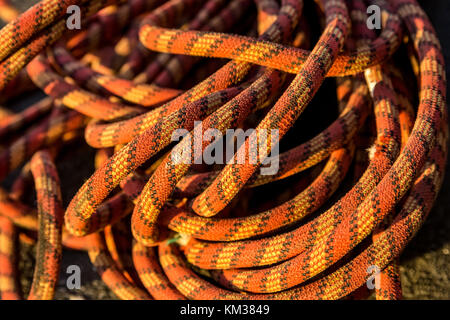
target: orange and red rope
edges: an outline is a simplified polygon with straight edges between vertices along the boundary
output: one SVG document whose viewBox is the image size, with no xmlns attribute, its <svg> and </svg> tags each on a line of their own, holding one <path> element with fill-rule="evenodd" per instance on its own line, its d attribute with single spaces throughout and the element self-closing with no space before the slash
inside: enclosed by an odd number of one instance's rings
<svg viewBox="0 0 450 320">
<path fill-rule="evenodd" d="M 306 8 L 303 0 L 127 0 L 44 0 L 20 15 L 5 1 L 0 1 L 1 18 L 10 21 L 0 32 L 0 103 L 5 103 L 37 86 L 47 96 L 17 114 L 5 107 L 0 108 L 0 179 L 5 180 L 22 167 L 10 190 L 0 188 L 0 298 L 17 299 L 23 296 L 18 287 L 15 251 L 19 234 L 24 230 L 37 231 L 37 258 L 30 299 L 53 299 L 63 246 L 86 251 L 103 280 L 120 299 L 342 299 L 366 285 L 370 265 L 381 270 L 377 299 L 401 299 L 398 257 L 430 212 L 442 183 L 447 153 L 447 124 L 445 67 L 441 47 L 433 27 L 416 0 L 317 0 Z M 282 143 L 296 129 L 303 114 L 329 78 L 336 78 L 336 106 L 326 106 L 339 115 L 306 141 L 295 137 L 293 147 L 281 149 L 278 172 L 264 176 L 259 170 L 266 158 L 250 161 L 252 142 L 266 140 L 265 158 L 274 150 L 276 142 L 260 133 L 276 129 Z M 75 194 L 64 211 L 56 164 L 63 145 L 75 145 L 83 135 L 83 142 L 97 149 L 96 169 Z M 209 128 L 224 134 L 228 129 L 255 129 L 224 166 L 198 164 L 198 153 L 192 151 L 188 164 L 174 161 L 182 150 L 206 151 L 209 141 L 195 145 L 190 137 L 201 138 Z M 83 30 L 68 31 L 65 27 L 66 8 L 77 4 L 82 10 Z M 368 29 L 366 7 L 373 4 L 381 7 L 383 22 L 380 32 Z M 288 189 L 281 199 L 258 199 L 257 208 L 250 208 L 250 197 L 264 189 L 274 192 L 281 187 Z M 23 199 L 34 177 L 37 209 Z M 174 144 L 170 137 L 177 128 L 191 133 Z M 304 11 L 313 8 L 319 22 L 313 25 Z M 242 151 L 245 161 L 237 161 Z"/>
</svg>

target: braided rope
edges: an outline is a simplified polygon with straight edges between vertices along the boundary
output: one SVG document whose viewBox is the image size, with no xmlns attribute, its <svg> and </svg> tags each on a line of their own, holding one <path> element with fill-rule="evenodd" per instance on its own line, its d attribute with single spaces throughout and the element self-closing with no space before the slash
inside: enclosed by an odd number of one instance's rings
<svg viewBox="0 0 450 320">
<path fill-rule="evenodd" d="M 29 299 L 50 299 L 54 297 L 63 246 L 85 251 L 106 285 L 121 299 L 337 299 L 356 296 L 369 277 L 368 268 L 375 265 L 380 271 L 380 285 L 375 291 L 376 299 L 401 299 L 398 256 L 423 223 L 431 209 L 442 184 L 447 153 L 448 130 L 447 125 L 445 68 L 440 45 L 430 21 L 415 0 L 320 0 L 314 5 L 323 30 L 314 30 L 302 0 L 167 0 L 43 0 L 21 15 L 6 1 L 0 1 L 1 18 L 9 22 L 0 32 L 0 102 L 5 103 L 31 89 L 41 89 L 47 96 L 18 113 L 0 107 L 0 180 L 4 180 L 22 167 L 10 190 L 0 187 L 0 298 L 19 299 L 15 250 L 18 239 L 37 242 L 36 266 Z M 81 140 L 97 150 L 95 172 L 81 185 L 64 212 L 56 164 L 64 145 L 79 146 Z M 223 135 L 230 129 L 246 129 L 256 127 L 223 166 L 201 163 L 200 154 L 209 150 L 209 142 L 202 138 L 212 129 Z M 320 97 L 322 89 L 334 80 L 337 106 L 325 106 L 330 110 L 337 110 L 336 118 L 299 140 L 302 118 Z M 281 142 L 277 173 L 265 176 L 259 170 L 278 145 L 273 136 L 261 134 L 275 130 Z M 83 30 L 66 31 L 64 16 L 69 5 L 78 5 L 82 10 Z M 379 34 L 367 28 L 367 5 L 379 5 L 384 18 Z M 26 194 L 34 177 L 38 210 L 27 203 Z M 252 161 L 253 142 L 265 142 L 263 155 Z M 186 134 L 175 144 L 171 137 L 176 129 L 183 129 Z M 193 151 L 179 163 L 177 156 L 187 149 Z M 28 236 L 25 230 L 37 231 L 37 239 Z M 416 77 L 418 89 L 405 80 Z M 287 190 L 276 199 L 275 193 L 282 188 Z M 409 66 L 403 52 L 410 52 Z"/>
</svg>

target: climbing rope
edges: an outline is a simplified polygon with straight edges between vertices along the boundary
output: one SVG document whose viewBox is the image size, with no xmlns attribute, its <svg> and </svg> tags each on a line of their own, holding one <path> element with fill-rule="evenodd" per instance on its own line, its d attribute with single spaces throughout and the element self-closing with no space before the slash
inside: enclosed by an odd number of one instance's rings
<svg viewBox="0 0 450 320">
<path fill-rule="evenodd" d="M 398 257 L 431 211 L 443 180 L 448 140 L 445 67 L 439 40 L 428 18 L 415 0 L 167 0 L 43 0 L 20 15 L 8 1 L 0 1 L 0 18 L 8 23 L 0 31 L 0 180 L 0 299 L 19 299 L 26 294 L 19 285 L 16 249 L 20 242 L 37 243 L 36 264 L 28 299 L 53 299 L 57 287 L 63 247 L 85 251 L 105 284 L 121 299 L 333 299 L 367 298 L 371 270 L 376 270 L 375 289 L 376 299 L 401 299 Z M 86 145 L 96 150 L 95 169 L 65 204 L 61 193 L 70 183 L 61 179 L 60 157 L 68 150 L 86 149 Z M 229 129 L 253 129 L 235 150 L 220 163 L 205 163 L 201 157 L 215 145 L 215 159 Z M 68 6 L 80 7 L 82 29 L 68 30 L 66 23 Z M 38 100 L 19 111 L 9 107 L 27 93 L 41 90 Z M 367 6 L 380 8 L 380 29 L 369 28 Z M 277 159 L 277 171 L 265 175 L 262 170 L 270 159 Z M 183 131 L 176 142 L 172 134 Z M 255 142 L 260 152 L 254 156 Z"/>
</svg>

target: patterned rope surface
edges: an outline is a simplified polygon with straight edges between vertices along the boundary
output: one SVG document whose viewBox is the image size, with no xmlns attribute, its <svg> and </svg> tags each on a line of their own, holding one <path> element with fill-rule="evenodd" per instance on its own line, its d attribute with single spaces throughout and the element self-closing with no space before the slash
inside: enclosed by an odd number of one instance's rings
<svg viewBox="0 0 450 320">
<path fill-rule="evenodd" d="M 371 267 L 378 270 L 375 293 L 376 299 L 400 299 L 402 295 L 398 257 L 424 222 L 434 203 L 444 178 L 448 139 L 445 67 L 441 47 L 430 21 L 415 0 L 167 0 L 43 0 L 21 15 L 8 1 L 0 1 L 0 18 L 9 23 L 0 30 L 0 177 L 3 183 L 0 189 L 0 299 L 53 299 L 57 287 L 63 247 L 87 252 L 100 277 L 118 298 L 134 300 L 159 299 L 322 299 L 367 298 Z M 84 147 L 96 148 L 95 170 L 68 200 L 61 196 L 68 183 L 59 177 L 65 168 L 57 166 L 67 150 Z M 20 241 L 37 243 L 35 268 L 30 292 L 26 295 L 19 286 L 16 250 Z M 80 7 L 82 29 L 68 31 L 66 9 L 73 4 Z M 9 106 L 26 92 L 41 91 L 38 100 L 18 112 Z M 371 4 L 380 7 L 381 25 L 378 30 L 369 28 L 367 9 Z M 230 129 L 247 133 L 243 139 L 231 138 L 232 151 L 229 155 L 226 135 Z M 276 160 L 277 170 L 269 174 L 262 173 L 270 160 Z M 330 95 L 326 106 L 320 106 L 323 94 Z M 218 161 L 211 163 L 202 158 L 208 154 Z M 172 136 L 181 131 L 177 141 Z"/>
</svg>

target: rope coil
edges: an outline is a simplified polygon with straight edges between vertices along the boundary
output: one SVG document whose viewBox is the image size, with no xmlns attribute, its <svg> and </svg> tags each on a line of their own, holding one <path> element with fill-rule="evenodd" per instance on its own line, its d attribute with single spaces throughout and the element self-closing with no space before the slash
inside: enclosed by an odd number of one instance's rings
<svg viewBox="0 0 450 320">
<path fill-rule="evenodd" d="M 0 299 L 21 299 L 14 253 L 18 238 L 25 241 L 24 231 L 38 231 L 26 241 L 38 241 L 36 267 L 29 299 L 50 299 L 54 297 L 63 247 L 86 251 L 105 284 L 121 299 L 329 299 L 354 298 L 365 289 L 373 265 L 381 272 L 375 291 L 377 299 L 401 299 L 398 257 L 425 220 L 439 192 L 444 175 L 448 141 L 445 65 L 439 41 L 429 20 L 415 0 L 278 0 L 69 0 L 65 1 L 43 0 L 21 15 L 6 1 L 0 1 L 0 18 L 10 22 L 0 30 L 0 103 L 6 103 L 38 87 L 47 96 L 19 112 L 0 107 L 0 180 L 6 180 L 21 168 L 10 189 L 0 188 Z M 64 210 L 61 194 L 66 182 L 59 180 L 56 164 L 64 146 L 82 144 L 96 149 L 95 170 L 78 190 Z M 223 165 L 198 163 L 198 155 L 209 149 L 210 141 L 201 138 L 213 130 L 224 136 L 228 129 L 254 129 Z M 302 119 L 331 82 L 334 86 L 336 99 L 330 98 L 338 115 L 324 127 L 316 117 L 318 129 L 306 139 L 295 135 L 302 130 Z M 261 134 L 276 129 L 281 147 L 276 174 L 264 175 L 259 170 L 278 145 L 271 136 Z M 66 9 L 73 4 L 81 7 L 83 29 L 70 31 L 65 28 Z M 378 5 L 382 15 L 382 30 L 368 29 L 367 6 Z M 24 198 L 34 181 L 37 197 L 37 210 Z M 253 142 L 263 142 L 263 156 L 251 162 Z M 182 164 L 174 160 L 185 150 L 192 151 Z M 171 138 L 176 129 L 186 132 L 177 143 Z"/>
</svg>

